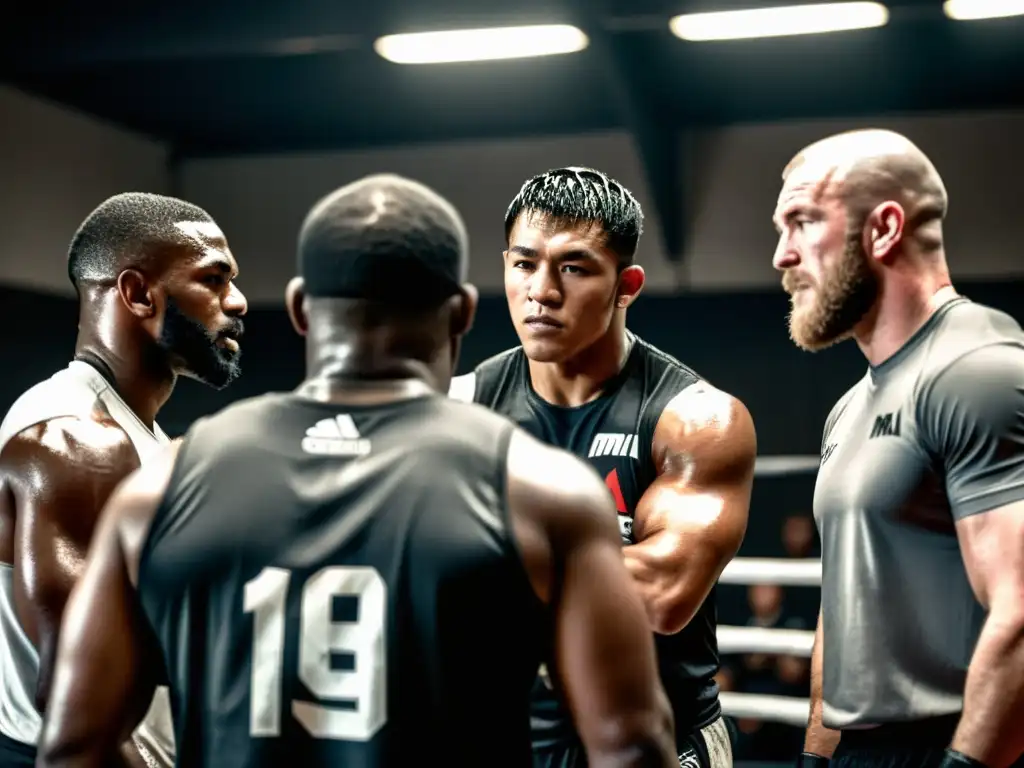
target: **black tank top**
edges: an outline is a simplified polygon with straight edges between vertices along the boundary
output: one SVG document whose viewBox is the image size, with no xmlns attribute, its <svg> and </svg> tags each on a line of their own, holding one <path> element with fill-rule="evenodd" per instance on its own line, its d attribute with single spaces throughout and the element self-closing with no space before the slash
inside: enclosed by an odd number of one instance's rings
<svg viewBox="0 0 1024 768">
<path fill-rule="evenodd" d="M 507 451 L 513 424 L 484 409 L 437 396 L 372 407 L 339 406 L 278 394 L 245 401 L 197 423 L 187 435 L 141 556 L 138 593 L 161 646 L 171 688 L 179 765 L 254 768 L 288 766 L 402 767 L 438 760 L 447 766 L 524 766 L 530 762 L 529 712 L 530 692 L 549 631 L 549 619 L 532 590 L 510 532 L 506 499 Z"/>
<path fill-rule="evenodd" d="M 511 419 L 535 437 L 568 450 L 590 462 L 603 477 L 616 502 L 624 544 L 631 542 L 632 517 L 640 498 L 657 475 L 651 453 L 655 428 L 665 406 L 678 394 L 701 378 L 679 361 L 631 334 L 632 347 L 622 371 L 607 385 L 601 397 L 578 407 L 559 407 L 542 400 L 531 386 L 527 360 L 520 346 L 485 361 L 476 368 L 474 400 Z M 716 632 L 717 621 L 714 589 L 688 625 L 674 636 L 655 635 L 662 680 L 673 707 L 677 732 L 681 734 L 706 726 L 721 713 L 715 676 L 719 666 Z M 535 684 L 531 709 L 534 747 L 541 748 L 576 739 L 570 715 L 542 670 Z"/>
</svg>

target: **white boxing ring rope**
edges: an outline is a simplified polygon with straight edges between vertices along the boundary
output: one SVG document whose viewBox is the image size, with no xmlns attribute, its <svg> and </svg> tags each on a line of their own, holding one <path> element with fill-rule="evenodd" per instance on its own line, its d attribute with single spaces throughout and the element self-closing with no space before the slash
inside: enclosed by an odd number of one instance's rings
<svg viewBox="0 0 1024 768">
<path fill-rule="evenodd" d="M 765 584 L 817 587 L 821 586 L 821 563 L 818 559 L 735 558 L 723 571 L 718 583 L 740 585 Z M 717 633 L 719 652 L 724 655 L 750 653 L 810 657 L 814 638 L 814 631 L 730 626 L 719 626 Z M 722 691 L 720 695 L 723 712 L 731 717 L 755 719 L 805 727 L 809 713 L 809 700 L 795 697 Z M 769 477 L 817 471 L 820 460 L 818 456 L 773 456 L 757 458 L 755 477 Z"/>
</svg>

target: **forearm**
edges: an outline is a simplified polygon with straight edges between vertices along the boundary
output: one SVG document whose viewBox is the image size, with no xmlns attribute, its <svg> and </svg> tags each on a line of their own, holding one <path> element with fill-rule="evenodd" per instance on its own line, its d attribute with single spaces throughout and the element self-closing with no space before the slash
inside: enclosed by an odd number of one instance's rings
<svg viewBox="0 0 1024 768">
<path fill-rule="evenodd" d="M 661 693 L 658 697 L 656 710 L 644 715 L 636 712 L 625 722 L 620 722 L 604 729 L 601 739 L 589 738 L 584 740 L 589 765 L 593 768 L 657 768 L 668 767 L 677 768 L 678 760 L 674 732 L 674 722 L 668 699 Z"/>
<path fill-rule="evenodd" d="M 157 764 L 145 758 L 133 740 L 129 739 L 123 743 L 120 749 L 113 751 L 102 746 L 83 742 L 58 742 L 42 745 L 39 750 L 36 764 L 37 768 L 156 768 Z"/>
<path fill-rule="evenodd" d="M 962 718 L 951 745 L 953 749 L 979 761 L 992 768 L 1003 768 L 1014 762 L 1024 751 L 1024 730 L 1020 727 L 1024 719 L 1024 615 L 1016 605 L 1011 612 L 992 611 L 983 628 L 968 670 Z"/>
<path fill-rule="evenodd" d="M 653 630 L 660 634 L 674 634 L 682 630 L 693 617 L 712 585 L 699 583 L 691 569 L 685 567 L 675 542 L 656 537 L 623 548 L 625 563 L 646 609 Z"/>
<path fill-rule="evenodd" d="M 840 732 L 825 727 L 822 721 L 823 711 L 823 689 L 822 685 L 823 663 L 823 644 L 821 622 L 819 617 L 812 654 L 811 665 L 810 712 L 805 736 L 804 751 L 825 757 L 831 757 L 839 741 Z"/>
</svg>

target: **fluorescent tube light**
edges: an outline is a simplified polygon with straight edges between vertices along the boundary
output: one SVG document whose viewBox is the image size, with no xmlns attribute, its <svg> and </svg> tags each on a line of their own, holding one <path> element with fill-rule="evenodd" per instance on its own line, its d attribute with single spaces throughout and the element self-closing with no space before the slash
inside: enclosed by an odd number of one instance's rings
<svg viewBox="0 0 1024 768">
<path fill-rule="evenodd" d="M 389 35 L 377 39 L 374 44 L 375 51 L 388 61 L 403 64 L 423 64 L 465 62 L 533 57 L 577 52 L 587 47 L 589 40 L 580 29 L 567 25 L 537 25 L 531 26 L 473 29 Z"/>
<path fill-rule="evenodd" d="M 670 30 L 679 38 L 689 41 L 727 40 L 813 34 L 879 27 L 888 23 L 889 14 L 886 6 L 876 2 L 836 2 L 818 4 L 716 12 L 685 14 L 670 19 Z"/>
<path fill-rule="evenodd" d="M 947 17 L 954 20 L 975 20 L 1001 18 L 1024 15 L 1024 0 L 947 0 L 944 4 L 944 11 Z"/>
</svg>

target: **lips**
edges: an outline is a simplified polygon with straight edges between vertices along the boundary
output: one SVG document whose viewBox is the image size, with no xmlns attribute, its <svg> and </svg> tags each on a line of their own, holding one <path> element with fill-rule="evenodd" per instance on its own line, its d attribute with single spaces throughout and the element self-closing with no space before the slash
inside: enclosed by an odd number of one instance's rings
<svg viewBox="0 0 1024 768">
<path fill-rule="evenodd" d="M 218 347 L 233 352 L 237 352 L 240 348 L 238 341 L 234 338 L 229 336 L 221 336 L 216 343 Z"/>
<path fill-rule="evenodd" d="M 239 341 L 241 334 L 240 332 L 231 331 L 222 333 L 218 338 L 216 343 L 218 347 L 225 349 L 232 352 L 237 352 L 240 348 Z"/>
<path fill-rule="evenodd" d="M 524 322 L 527 325 L 537 328 L 545 328 L 556 329 L 564 327 L 562 323 L 548 316 L 543 316 L 533 315 L 527 317 Z"/>
</svg>

